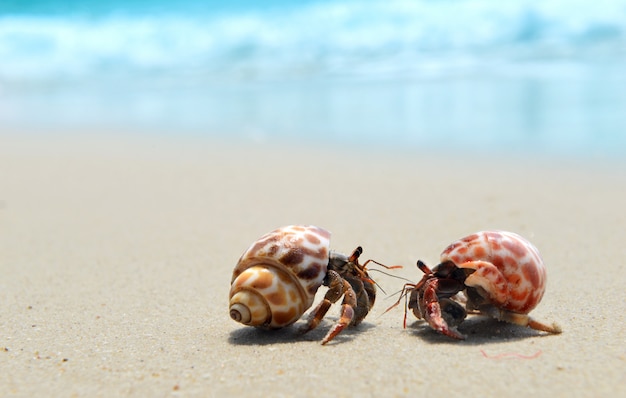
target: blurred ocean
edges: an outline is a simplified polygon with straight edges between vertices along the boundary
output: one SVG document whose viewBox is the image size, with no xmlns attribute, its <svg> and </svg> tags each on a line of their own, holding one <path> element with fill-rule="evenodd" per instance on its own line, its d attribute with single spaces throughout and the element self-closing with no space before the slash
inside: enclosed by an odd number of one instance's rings
<svg viewBox="0 0 626 398">
<path fill-rule="evenodd" d="M 358 0 L 317 1 L 307 0 L 237 1 L 178 0 L 97 1 L 93 0 L 0 0 L 0 131 L 67 130 L 141 131 L 156 134 L 195 134 L 261 141 L 280 140 L 327 145 L 359 144 L 441 150 L 501 150 L 567 154 L 626 155 L 626 0 Z"/>
</svg>

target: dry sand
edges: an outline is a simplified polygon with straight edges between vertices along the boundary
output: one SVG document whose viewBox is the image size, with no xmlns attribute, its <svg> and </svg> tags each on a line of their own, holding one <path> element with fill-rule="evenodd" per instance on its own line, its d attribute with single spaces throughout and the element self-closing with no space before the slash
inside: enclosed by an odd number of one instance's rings
<svg viewBox="0 0 626 398">
<path fill-rule="evenodd" d="M 71 137 L 0 135 L 0 396 L 275 396 L 569 396 L 626 396 L 626 244 L 626 167 L 599 160 L 570 161 L 466 154 L 432 155 L 407 151 L 347 151 L 301 146 L 239 145 L 196 139 L 130 138 L 96 135 Z M 508 229 L 528 237 L 540 249 L 548 267 L 549 284 L 544 300 L 532 314 L 539 320 L 559 322 L 565 333 L 553 337 L 483 318 L 471 318 L 460 328 L 469 338 L 461 343 L 439 335 L 410 316 L 407 330 L 402 327 L 403 309 L 382 313 L 396 299 L 380 293 L 376 306 L 360 327 L 347 330 L 326 347 L 318 343 L 338 316 L 338 306 L 333 307 L 319 328 L 302 337 L 291 328 L 271 333 L 241 326 L 228 318 L 227 303 L 230 275 L 238 257 L 256 238 L 275 227 L 294 223 L 316 224 L 332 231 L 332 249 L 349 253 L 357 244 L 365 248 L 363 257 L 406 266 L 396 274 L 415 280 L 422 276 L 414 265 L 418 258 L 435 265 L 440 251 L 452 240 L 482 229 Z M 373 273 L 389 295 L 400 289 L 404 281 Z"/>
</svg>

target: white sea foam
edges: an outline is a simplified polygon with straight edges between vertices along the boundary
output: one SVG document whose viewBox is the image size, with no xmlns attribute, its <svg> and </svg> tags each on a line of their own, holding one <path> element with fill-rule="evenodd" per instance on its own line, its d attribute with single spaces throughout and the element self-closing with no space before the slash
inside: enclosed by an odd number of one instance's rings
<svg viewBox="0 0 626 398">
<path fill-rule="evenodd" d="M 32 80 L 81 77 L 105 73 L 139 73 L 169 71 L 198 73 L 215 78 L 316 76 L 330 74 L 375 76 L 408 73 L 427 75 L 474 68 L 513 66 L 520 61 L 585 61 L 600 58 L 626 58 L 626 4 L 620 0 L 547 0 L 540 2 L 529 0 L 497 1 L 493 0 L 344 1 L 307 3 L 285 7 L 238 9 L 216 13 L 206 9 L 191 14 L 175 10 L 157 13 L 103 11 L 95 15 L 64 13 L 43 14 L 13 13 L 0 14 L 0 80 Z"/>
</svg>

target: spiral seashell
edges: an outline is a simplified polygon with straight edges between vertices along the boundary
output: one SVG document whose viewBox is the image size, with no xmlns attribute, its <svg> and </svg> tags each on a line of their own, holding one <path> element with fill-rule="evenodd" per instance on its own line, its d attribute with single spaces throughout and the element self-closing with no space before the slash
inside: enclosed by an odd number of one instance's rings
<svg viewBox="0 0 626 398">
<path fill-rule="evenodd" d="M 311 226 L 292 225 L 277 229 L 266 234 L 256 241 L 243 253 L 234 270 L 231 283 L 229 308 L 231 319 L 246 325 L 270 329 L 285 327 L 297 321 L 313 303 L 316 292 L 322 284 L 327 272 L 330 252 L 330 232 L 319 227 Z"/>
</svg>

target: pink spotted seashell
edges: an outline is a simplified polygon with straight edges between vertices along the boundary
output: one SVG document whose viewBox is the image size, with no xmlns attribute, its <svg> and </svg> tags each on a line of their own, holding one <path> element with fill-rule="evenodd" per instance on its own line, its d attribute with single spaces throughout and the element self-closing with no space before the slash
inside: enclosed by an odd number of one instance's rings
<svg viewBox="0 0 626 398">
<path fill-rule="evenodd" d="M 538 305 L 544 294 L 546 286 L 546 269 L 537 248 L 527 240 L 519 235 L 511 232 L 501 231 L 481 231 L 458 240 L 449 245 L 441 254 L 441 263 L 450 260 L 462 268 L 472 268 L 476 271 L 466 279 L 465 285 L 469 287 L 478 288 L 489 294 L 496 305 L 500 308 L 517 313 L 527 314 Z"/>
</svg>

